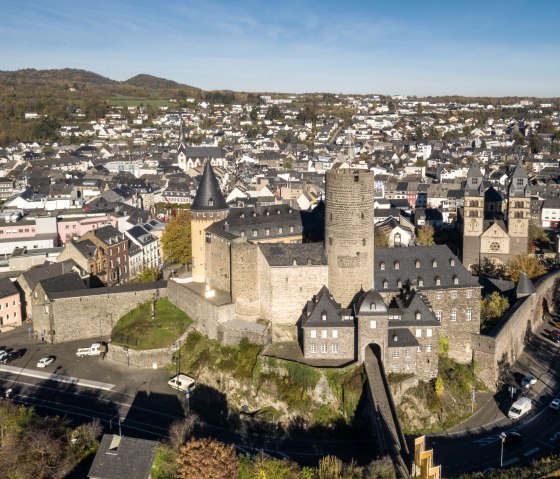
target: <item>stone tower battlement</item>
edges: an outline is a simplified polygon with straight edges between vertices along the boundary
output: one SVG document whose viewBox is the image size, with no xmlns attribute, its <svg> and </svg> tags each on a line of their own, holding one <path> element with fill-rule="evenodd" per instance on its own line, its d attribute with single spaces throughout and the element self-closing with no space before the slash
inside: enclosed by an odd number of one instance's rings
<svg viewBox="0 0 560 479">
<path fill-rule="evenodd" d="M 326 177 L 325 202 L 326 207 L 325 224 L 325 249 L 328 266 L 328 287 L 335 299 L 346 307 L 361 289 L 368 291 L 373 285 L 374 266 L 374 174 L 368 170 L 349 168 L 327 170 Z"/>
</svg>

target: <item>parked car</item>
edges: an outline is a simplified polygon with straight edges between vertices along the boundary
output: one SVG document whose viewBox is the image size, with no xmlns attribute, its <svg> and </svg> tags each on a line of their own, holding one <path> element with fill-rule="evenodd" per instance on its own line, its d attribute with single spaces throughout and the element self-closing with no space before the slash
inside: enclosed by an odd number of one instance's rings
<svg viewBox="0 0 560 479">
<path fill-rule="evenodd" d="M 513 431 L 504 433 L 505 434 L 504 443 L 506 445 L 511 445 L 518 444 L 522 441 L 523 437 L 521 433 Z"/>
<path fill-rule="evenodd" d="M 191 377 L 181 373 L 176 376 L 172 377 L 168 382 L 168 384 L 171 388 L 176 389 L 182 391 L 192 390 L 195 386 L 195 379 Z"/>
<path fill-rule="evenodd" d="M 527 389 L 536 384 L 537 380 L 537 378 L 530 374 L 528 374 L 523 378 L 521 382 L 521 386 L 526 389 Z"/>
<path fill-rule="evenodd" d="M 55 361 L 55 357 L 53 356 L 50 356 L 42 358 L 38 361 L 37 366 L 39 368 L 45 368 L 50 365 Z"/>
<path fill-rule="evenodd" d="M 555 330 L 550 333 L 550 339 L 554 342 L 560 342 L 560 330 Z"/>
<path fill-rule="evenodd" d="M 526 397 L 522 397 L 513 404 L 508 412 L 508 417 L 511 419 L 518 419 L 528 413 L 532 408 L 532 402 L 530 398 Z"/>
<path fill-rule="evenodd" d="M 17 351 L 13 351 L 9 352 L 6 356 L 5 355 L 1 361 L 3 363 L 9 363 L 23 356 L 23 351 L 19 350 L 15 350 Z"/>
<path fill-rule="evenodd" d="M 9 354 L 10 350 L 6 349 L 2 349 L 4 350 L 0 350 L 0 362 Z"/>
<path fill-rule="evenodd" d="M 560 410 L 560 398 L 556 398 L 552 400 L 549 407 L 552 409 L 557 411 Z"/>
</svg>

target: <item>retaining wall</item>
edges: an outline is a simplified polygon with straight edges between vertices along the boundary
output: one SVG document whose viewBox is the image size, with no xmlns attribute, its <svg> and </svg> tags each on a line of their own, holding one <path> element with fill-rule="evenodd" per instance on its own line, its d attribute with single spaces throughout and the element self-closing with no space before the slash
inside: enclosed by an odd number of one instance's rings
<svg viewBox="0 0 560 479">
<path fill-rule="evenodd" d="M 536 293 L 519 300 L 514 304 L 488 336 L 473 334 L 472 338 L 473 352 L 473 358 L 480 377 L 491 390 L 497 390 L 511 366 L 524 350 L 526 340 L 544 319 L 544 307 L 552 307 L 555 282 L 560 278 L 560 271 L 556 271 L 542 278 L 535 283 Z"/>
</svg>

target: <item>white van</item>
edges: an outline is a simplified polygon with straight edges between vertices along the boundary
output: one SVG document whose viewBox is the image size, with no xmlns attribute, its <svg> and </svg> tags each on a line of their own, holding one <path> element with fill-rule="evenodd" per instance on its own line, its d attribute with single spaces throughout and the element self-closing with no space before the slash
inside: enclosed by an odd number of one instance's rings
<svg viewBox="0 0 560 479">
<path fill-rule="evenodd" d="M 195 385 L 195 380 L 191 377 L 181 373 L 171 378 L 168 382 L 168 385 L 174 389 L 182 391 L 192 390 Z"/>
<path fill-rule="evenodd" d="M 532 402 L 530 398 L 526 397 L 522 397 L 515 402 L 511 407 L 508 413 L 508 417 L 512 419 L 518 419 L 524 415 L 532 409 Z"/>
</svg>

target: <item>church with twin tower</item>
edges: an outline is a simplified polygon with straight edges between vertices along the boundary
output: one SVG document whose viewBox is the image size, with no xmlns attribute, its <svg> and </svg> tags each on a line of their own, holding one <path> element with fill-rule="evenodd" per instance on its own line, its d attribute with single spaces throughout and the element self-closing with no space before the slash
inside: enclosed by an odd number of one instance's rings
<svg viewBox="0 0 560 479">
<path fill-rule="evenodd" d="M 191 208 L 192 223 L 193 289 L 199 284 L 207 294 L 227 298 L 227 312 L 219 318 L 226 326 L 249 330 L 265 326 L 271 341 L 297 343 L 301 349 L 302 360 L 315 364 L 340 364 L 363 360 L 366 348 L 371 344 L 379 345 L 386 371 L 414 373 L 424 380 L 437 376 L 439 340 L 445 340 L 451 356 L 464 363 L 472 360 L 472 335 L 479 332 L 480 311 L 478 283 L 446 246 L 374 249 L 374 177 L 371 171 L 343 162 L 325 173 L 325 201 L 310 212 L 299 211 L 285 204 L 240 208 L 228 208 L 210 162 L 206 162 L 201 181 Z M 198 323 L 203 324 L 205 318 L 198 318 Z"/>
</svg>

